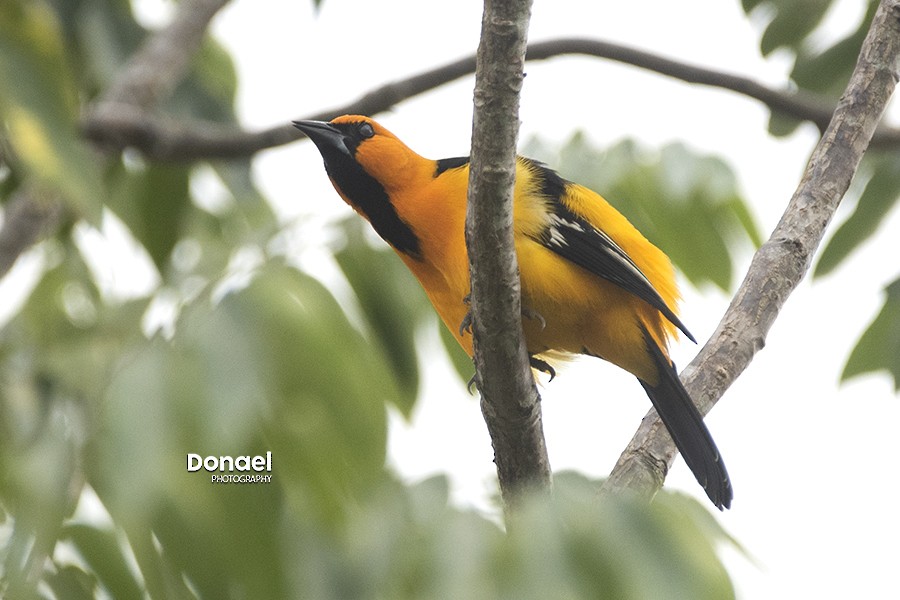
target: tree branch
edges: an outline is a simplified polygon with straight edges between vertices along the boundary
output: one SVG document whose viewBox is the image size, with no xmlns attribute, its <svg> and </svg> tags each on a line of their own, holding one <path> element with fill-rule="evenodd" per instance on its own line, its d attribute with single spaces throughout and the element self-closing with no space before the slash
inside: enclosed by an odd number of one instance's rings
<svg viewBox="0 0 900 600">
<path fill-rule="evenodd" d="M 478 50 L 474 95 L 473 135 L 469 178 L 466 235 L 471 281 L 471 308 L 475 363 L 482 410 L 492 441 L 502 497 L 507 510 L 515 508 L 523 492 L 531 489 L 550 490 L 550 470 L 542 428 L 540 400 L 530 366 L 522 332 L 520 286 L 513 234 L 513 188 L 515 181 L 519 96 L 524 76 L 523 69 L 531 0 L 485 0 L 481 37 Z"/>
<path fill-rule="evenodd" d="M 157 106 L 162 100 L 167 99 L 187 73 L 193 57 L 201 45 L 210 22 L 217 12 L 225 6 L 229 0 L 189 0 L 179 4 L 176 13 L 168 26 L 152 34 L 130 58 L 128 62 L 92 109 L 92 113 L 114 110 L 117 104 L 147 109 Z"/>
<path fill-rule="evenodd" d="M 201 121 L 182 123 L 160 116 L 148 116 L 142 111 L 121 106 L 115 111 L 89 115 L 81 125 L 87 138 L 112 147 L 135 147 L 150 159 L 164 161 L 187 161 L 201 159 L 246 157 L 264 149 L 286 144 L 299 138 L 297 130 L 289 126 L 279 126 L 256 132 L 240 131 L 231 126 Z M 599 40 L 567 38 L 532 43 L 528 46 L 526 60 L 534 61 L 575 54 L 617 61 L 683 81 L 732 91 L 760 101 L 774 112 L 816 124 L 823 131 L 831 119 L 833 108 L 829 101 L 809 93 L 776 90 L 744 77 L 686 64 L 633 48 Z M 305 119 L 328 120 L 343 114 L 359 114 L 374 115 L 387 110 L 403 101 L 473 73 L 475 69 L 475 56 L 470 56 L 405 79 L 383 85 L 345 105 L 304 117 Z M 876 132 L 871 145 L 888 146 L 900 145 L 900 129 L 882 126 Z"/>
<path fill-rule="evenodd" d="M 0 229 L 0 278 L 8 273 L 20 255 L 38 241 L 53 233 L 59 225 L 63 209 L 62 203 L 56 198 L 47 198 L 42 196 L 37 189 L 30 189 L 27 193 L 23 191 L 15 192 L 6 205 L 3 215 L 3 225 Z"/>
<path fill-rule="evenodd" d="M 529 47 L 527 58 L 531 60 L 543 60 L 563 54 L 576 54 L 606 59 L 630 65 L 686 82 L 724 89 L 758 100 L 773 111 L 802 120 L 811 121 L 822 130 L 828 125 L 833 109 L 831 103 L 824 99 L 803 91 L 789 92 L 768 87 L 749 78 L 681 62 L 645 51 L 614 43 L 598 40 L 579 38 L 568 38 L 537 43 Z"/>
<path fill-rule="evenodd" d="M 770 238 L 755 254 L 745 278 L 716 330 L 697 356 L 682 373 L 683 383 L 703 413 L 707 413 L 763 346 L 768 332 L 784 303 L 808 270 L 814 253 L 823 238 L 825 230 L 847 189 L 897 83 L 900 50 L 900 0 L 882 0 L 863 45 L 855 70 L 830 123 L 814 151 L 801 182 Z M 620 493 L 625 490 L 651 498 L 661 486 L 677 450 L 655 412 L 650 410 L 600 491 L 604 493 Z"/>
</svg>

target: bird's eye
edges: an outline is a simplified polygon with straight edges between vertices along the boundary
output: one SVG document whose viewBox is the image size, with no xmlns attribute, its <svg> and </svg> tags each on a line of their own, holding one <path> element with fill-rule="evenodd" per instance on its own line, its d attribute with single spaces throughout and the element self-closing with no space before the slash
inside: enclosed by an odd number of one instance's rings
<svg viewBox="0 0 900 600">
<path fill-rule="evenodd" d="M 373 128 L 371 124 L 364 122 L 359 125 L 358 130 L 359 135 L 360 134 L 361 138 L 365 139 L 373 137 L 375 133 Z"/>
</svg>

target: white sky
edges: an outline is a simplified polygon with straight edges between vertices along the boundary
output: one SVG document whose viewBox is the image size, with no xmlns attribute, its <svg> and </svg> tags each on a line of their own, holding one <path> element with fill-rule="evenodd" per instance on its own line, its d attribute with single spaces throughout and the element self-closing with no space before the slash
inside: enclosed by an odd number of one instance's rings
<svg viewBox="0 0 900 600">
<path fill-rule="evenodd" d="M 881 306 L 883 287 L 898 275 L 900 217 L 895 213 L 879 234 L 833 277 L 812 283 L 806 280 L 788 302 L 762 351 L 707 419 L 733 478 L 736 496 L 732 509 L 717 518 L 753 557 L 755 565 L 729 551 L 725 557 L 741 598 L 898 598 L 900 587 L 893 572 L 900 558 L 900 513 L 894 505 L 898 485 L 893 470 L 900 408 L 886 376 L 864 377 L 838 388 L 838 375 L 853 344 Z M 232 50 L 240 72 L 240 116 L 249 129 L 267 127 L 348 102 L 376 86 L 474 52 L 479 33 L 482 3 L 471 0 L 455 3 L 414 0 L 325 0 L 317 17 L 310 0 L 236 1 L 215 22 L 215 32 Z M 796 186 L 816 136 L 809 126 L 787 140 L 773 140 L 764 132 L 767 114 L 757 103 L 730 93 L 691 86 L 631 68 L 591 58 L 562 58 L 528 65 L 522 100 L 522 141 L 535 134 L 560 143 L 581 127 L 601 146 L 628 135 L 654 147 L 677 139 L 700 151 L 723 155 L 737 172 L 741 186 L 767 235 Z M 598 3 L 572 0 L 536 1 L 530 34 L 533 41 L 563 36 L 584 36 L 617 41 L 701 65 L 746 75 L 777 86 L 785 80 L 786 61 L 760 59 L 757 49 L 758 32 L 740 10 L 738 1 L 705 0 Z M 435 349 L 427 358 L 424 396 L 410 425 L 393 418 L 389 458 L 398 472 L 412 481 L 437 472 L 450 475 L 457 504 L 484 508 L 495 486 L 491 447 L 478 407 Z M 544 422 L 552 466 L 599 476 L 607 474 L 650 405 L 634 378 L 595 359 L 571 365 L 543 390 Z M 292 240 L 300 261 L 308 265 L 322 260 L 321 239 L 308 224 L 348 212 L 329 185 L 312 144 L 300 143 L 263 153 L 256 163 L 259 182 L 286 222 L 297 222 L 303 233 Z M 437 158 L 469 153 L 472 78 L 405 102 L 379 119 L 422 155 Z M 702 342 L 713 330 L 729 299 L 718 290 L 684 287 L 683 319 Z M 843 0 L 827 21 L 834 31 L 851 27 L 863 4 L 857 0 Z M 666 483 L 709 503 L 680 458 Z M 677 364 L 686 365 L 698 349 L 688 341 L 673 349 Z M 435 348 L 435 335 L 425 335 L 422 343 Z M 747 252 L 737 270 L 742 274 L 750 259 Z"/>
</svg>

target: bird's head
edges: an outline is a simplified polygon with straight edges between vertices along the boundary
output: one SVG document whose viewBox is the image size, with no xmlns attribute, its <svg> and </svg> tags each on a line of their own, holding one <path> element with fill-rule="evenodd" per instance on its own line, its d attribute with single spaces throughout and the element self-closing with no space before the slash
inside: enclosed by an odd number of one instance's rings
<svg viewBox="0 0 900 600">
<path fill-rule="evenodd" d="M 393 134 L 371 118 L 358 115 L 343 115 L 329 122 L 315 121 L 293 121 L 294 126 L 308 136 L 317 147 L 323 158 L 327 172 L 342 194 L 348 195 L 351 179 L 358 179 L 362 172 L 374 179 L 388 191 L 404 183 L 424 159 L 415 153 Z"/>
<path fill-rule="evenodd" d="M 313 141 L 323 158 L 326 170 L 335 188 L 344 200 L 368 219 L 379 234 L 400 252 L 412 255 L 418 254 L 419 241 L 409 226 L 400 218 L 390 196 L 423 177 L 430 177 L 434 171 L 434 164 L 415 153 L 394 135 L 371 118 L 357 115 L 345 115 L 328 122 L 306 120 L 293 122 L 294 126 L 305 134 Z"/>
</svg>

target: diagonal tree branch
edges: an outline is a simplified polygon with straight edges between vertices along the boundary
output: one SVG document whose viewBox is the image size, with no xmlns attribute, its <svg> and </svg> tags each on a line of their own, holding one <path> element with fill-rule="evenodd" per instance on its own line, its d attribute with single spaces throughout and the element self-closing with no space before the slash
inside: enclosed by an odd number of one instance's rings
<svg viewBox="0 0 900 600">
<path fill-rule="evenodd" d="M 482 410 L 492 441 L 502 497 L 507 510 L 514 509 L 525 491 L 550 489 L 550 470 L 542 428 L 540 400 L 530 366 L 522 332 L 520 286 L 513 234 L 513 187 L 515 182 L 519 95 L 524 77 L 523 69 L 531 0 L 485 0 L 481 36 L 478 52 L 474 98 L 473 135 L 469 178 L 466 239 L 471 277 L 471 307 L 475 365 Z"/>
<path fill-rule="evenodd" d="M 847 189 L 897 83 L 900 60 L 900 0 L 882 0 L 863 45 L 855 70 L 830 123 L 810 158 L 805 174 L 771 237 L 755 254 L 746 276 L 716 330 L 697 356 L 681 374 L 684 385 L 705 415 L 764 345 L 767 334 L 784 303 L 808 270 L 814 253 L 823 238 L 825 230 Z M 625 490 L 651 498 L 661 486 L 677 449 L 654 411 L 650 410 L 601 489 L 602 493 L 620 493 Z"/>
<path fill-rule="evenodd" d="M 151 108 L 168 98 L 189 70 L 192 58 L 200 47 L 210 23 L 215 14 L 227 4 L 229 0 L 190 0 L 179 4 L 176 13 L 168 26 L 149 36 L 139 49 L 130 57 L 128 62 L 91 110 L 96 113 L 114 109 L 114 105 L 120 104 L 147 109 Z"/>
</svg>

